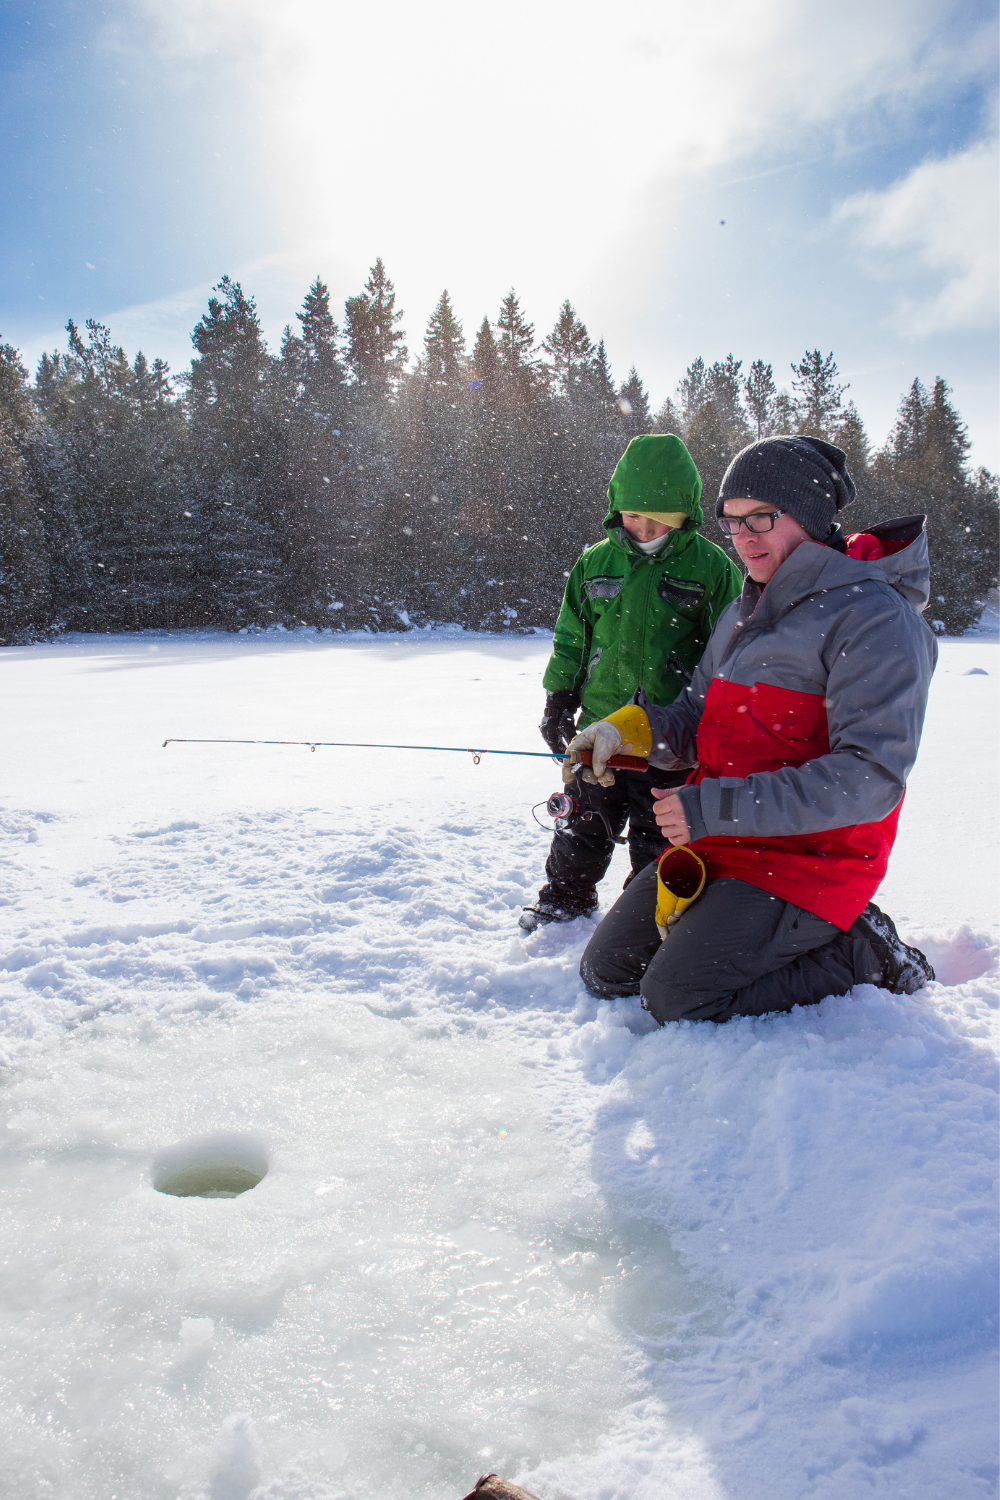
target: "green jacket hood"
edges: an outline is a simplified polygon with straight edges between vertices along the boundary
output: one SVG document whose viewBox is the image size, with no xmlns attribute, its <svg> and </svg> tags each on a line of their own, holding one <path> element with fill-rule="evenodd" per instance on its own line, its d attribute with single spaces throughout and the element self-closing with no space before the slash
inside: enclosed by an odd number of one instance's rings
<svg viewBox="0 0 1000 1500">
<path fill-rule="evenodd" d="M 690 519 L 692 529 L 703 522 L 701 503 L 702 481 L 692 458 L 681 438 L 671 434 L 646 434 L 631 439 L 611 478 L 608 491 L 609 509 L 604 524 L 609 533 L 620 525 L 619 516 L 622 511 L 684 512 Z"/>
</svg>

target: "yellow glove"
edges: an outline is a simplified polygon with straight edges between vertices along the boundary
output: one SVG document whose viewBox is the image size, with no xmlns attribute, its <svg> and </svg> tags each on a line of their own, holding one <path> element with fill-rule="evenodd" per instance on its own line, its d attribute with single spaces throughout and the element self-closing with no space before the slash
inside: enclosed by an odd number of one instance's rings
<svg viewBox="0 0 1000 1500">
<path fill-rule="evenodd" d="M 584 782 L 610 787 L 615 782 L 614 771 L 606 766 L 612 756 L 632 754 L 647 759 L 652 747 L 652 736 L 647 715 L 643 709 L 635 705 L 626 705 L 607 717 L 588 726 L 571 741 L 567 748 L 570 759 L 563 763 L 562 776 L 565 785 L 572 780 L 578 769 L 573 752 L 590 750 L 592 758 L 591 766 L 583 769 L 581 775 Z"/>
<path fill-rule="evenodd" d="M 702 892 L 706 879 L 706 868 L 700 857 L 686 845 L 669 849 L 661 856 L 657 866 L 657 896 L 655 919 L 661 939 L 665 939 L 670 928 L 676 924 L 682 914 Z"/>
</svg>

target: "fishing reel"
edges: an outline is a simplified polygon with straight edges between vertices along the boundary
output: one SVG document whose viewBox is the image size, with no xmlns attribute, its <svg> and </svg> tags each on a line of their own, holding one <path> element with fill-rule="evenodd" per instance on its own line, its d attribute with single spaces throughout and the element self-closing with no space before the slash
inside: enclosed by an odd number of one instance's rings
<svg viewBox="0 0 1000 1500">
<path fill-rule="evenodd" d="M 606 814 L 601 809 L 587 806 L 579 798 L 568 791 L 559 791 L 550 795 L 546 802 L 537 804 L 532 809 L 532 815 L 541 828 L 546 826 L 536 815 L 537 808 L 544 805 L 547 815 L 553 819 L 556 831 L 572 833 L 574 826 L 598 819 L 603 825 L 608 839 L 615 844 L 624 845 L 627 840 L 623 837 L 616 837 Z"/>
<path fill-rule="evenodd" d="M 555 820 L 556 829 L 562 829 L 569 820 L 581 812 L 581 804 L 578 798 L 567 792 L 555 792 L 550 795 L 545 804 L 546 813 Z"/>
</svg>

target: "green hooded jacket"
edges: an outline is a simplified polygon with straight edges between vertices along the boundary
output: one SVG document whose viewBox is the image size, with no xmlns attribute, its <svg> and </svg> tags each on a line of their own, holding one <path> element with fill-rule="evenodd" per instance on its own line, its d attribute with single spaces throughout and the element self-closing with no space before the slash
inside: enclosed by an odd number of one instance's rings
<svg viewBox="0 0 1000 1500">
<path fill-rule="evenodd" d="M 720 613 L 742 591 L 742 574 L 722 549 L 696 532 L 704 517 L 700 506 L 701 481 L 691 456 L 679 438 L 652 435 L 633 438 L 614 472 L 608 490 L 609 510 L 604 522 L 607 538 L 585 549 L 569 575 L 553 638 L 553 651 L 542 681 L 546 692 L 575 688 L 581 695 L 580 729 L 627 703 L 641 684 L 653 705 L 668 706 L 689 681 Z M 648 557 L 634 543 L 622 526 L 621 511 L 686 514 L 683 526 L 670 532 L 662 548 Z"/>
</svg>

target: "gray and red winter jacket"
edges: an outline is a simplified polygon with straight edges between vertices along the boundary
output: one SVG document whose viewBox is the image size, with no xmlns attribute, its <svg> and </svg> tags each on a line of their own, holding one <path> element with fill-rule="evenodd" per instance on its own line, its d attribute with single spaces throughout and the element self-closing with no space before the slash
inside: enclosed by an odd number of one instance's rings
<svg viewBox="0 0 1000 1500">
<path fill-rule="evenodd" d="M 696 765 L 691 781 L 679 792 L 697 853 L 705 860 L 710 878 L 738 878 L 804 908 L 846 930 L 872 898 L 885 873 L 908 775 L 915 760 L 937 651 L 934 635 L 919 613 L 929 599 L 929 564 L 923 516 L 885 523 L 848 542 L 848 553 L 811 541 L 800 544 L 763 588 L 747 577 L 741 596 L 721 614 L 690 686 L 667 708 L 658 708 L 637 694 L 652 729 L 651 765 L 667 770 Z"/>
</svg>

